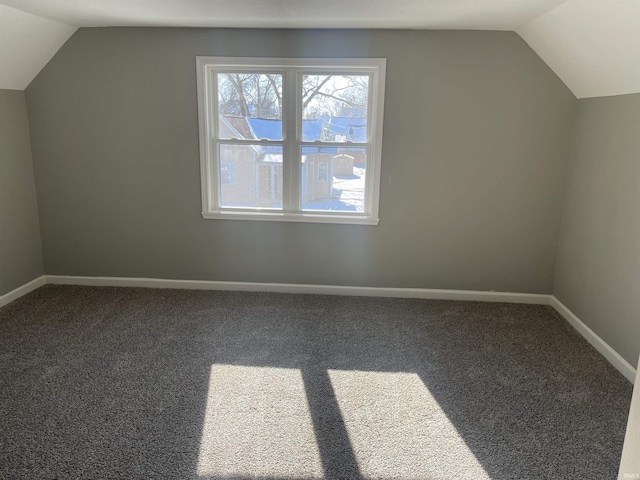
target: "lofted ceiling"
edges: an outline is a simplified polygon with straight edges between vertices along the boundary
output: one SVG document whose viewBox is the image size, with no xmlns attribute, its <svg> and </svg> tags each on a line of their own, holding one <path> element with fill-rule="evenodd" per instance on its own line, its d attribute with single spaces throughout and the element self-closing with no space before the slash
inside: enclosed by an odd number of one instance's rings
<svg viewBox="0 0 640 480">
<path fill-rule="evenodd" d="M 639 0 L 317 0 L 0 0 L 0 88 L 24 89 L 77 27 L 122 26 L 311 28 L 406 28 L 429 29 L 515 30 L 543 59 L 579 98 L 640 92 L 640 4 Z"/>
<path fill-rule="evenodd" d="M 565 3 L 516 29 L 517 33 L 536 51 L 573 92 L 578 98 L 636 93 L 640 92 L 640 0 L 570 0 Z"/>
<path fill-rule="evenodd" d="M 332 28 L 406 28 L 511 30 L 560 4 L 565 0 L 309 0 L 65 0 L 1 0 L 0 2 L 31 13 L 65 23 L 81 26 L 146 26 L 201 27 Z"/>
<path fill-rule="evenodd" d="M 0 4 L 0 88 L 7 89 L 23 90 L 47 63 L 70 36 L 75 32 L 77 28 L 69 25 L 26 13 Z"/>
</svg>

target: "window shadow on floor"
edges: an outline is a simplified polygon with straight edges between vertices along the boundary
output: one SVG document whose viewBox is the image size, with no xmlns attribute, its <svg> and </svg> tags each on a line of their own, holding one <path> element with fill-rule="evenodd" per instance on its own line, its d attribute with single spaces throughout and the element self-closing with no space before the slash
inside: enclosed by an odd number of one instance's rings
<svg viewBox="0 0 640 480">
<path fill-rule="evenodd" d="M 300 372 L 299 397 L 305 399 L 322 478 L 417 478 L 430 468 L 434 478 L 444 478 L 456 468 L 476 468 L 486 478 L 614 478 L 617 472 L 632 386 L 547 306 L 276 294 L 47 286 L 0 310 L 2 435 L 0 476 L 8 478 L 123 476 L 129 478 L 319 478 L 315 476 L 257 475 L 253 473 L 198 474 L 212 370 L 216 364 L 255 368 L 258 383 L 261 368 Z M 255 403 L 264 415 L 287 416 L 286 406 L 274 412 L 263 395 Z M 446 457 L 453 452 L 460 458 L 457 467 Z M 414 466 L 401 461 L 415 459 L 422 455 Z"/>
</svg>

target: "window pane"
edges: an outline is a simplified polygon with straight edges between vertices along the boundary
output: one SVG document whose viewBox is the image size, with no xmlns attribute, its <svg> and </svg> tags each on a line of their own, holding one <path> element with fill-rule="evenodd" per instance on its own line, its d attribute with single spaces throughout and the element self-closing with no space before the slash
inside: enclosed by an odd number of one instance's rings
<svg viewBox="0 0 640 480">
<path fill-rule="evenodd" d="M 283 150 L 282 146 L 246 145 L 235 145 L 224 144 L 219 146 L 220 206 L 230 208 L 257 208 L 282 209 L 282 180 Z"/>
<path fill-rule="evenodd" d="M 220 180 L 221 184 L 235 184 L 235 163 L 227 162 L 221 162 L 220 167 Z"/>
<path fill-rule="evenodd" d="M 303 105 L 302 134 L 303 141 L 358 142 L 367 142 L 367 120 L 369 85 L 369 76 L 363 75 L 303 75 L 302 98 Z"/>
<path fill-rule="evenodd" d="M 320 211 L 358 212 L 363 213 L 365 209 L 365 177 L 367 165 L 367 153 L 365 148 L 331 148 L 304 146 L 302 150 L 301 177 L 301 204 L 303 210 Z"/>
<path fill-rule="evenodd" d="M 217 73 L 218 90 L 219 138 L 228 139 L 232 138 L 245 139 L 263 139 L 282 140 L 282 97 L 283 91 L 281 74 L 233 73 Z"/>
</svg>

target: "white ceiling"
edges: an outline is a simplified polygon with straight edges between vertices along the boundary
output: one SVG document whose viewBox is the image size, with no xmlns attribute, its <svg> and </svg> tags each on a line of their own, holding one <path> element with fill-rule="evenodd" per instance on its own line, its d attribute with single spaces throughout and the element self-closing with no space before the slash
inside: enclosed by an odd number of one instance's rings
<svg viewBox="0 0 640 480">
<path fill-rule="evenodd" d="M 0 88 L 24 89 L 52 56 L 75 30 L 75 26 L 154 26 L 304 28 L 409 28 L 432 29 L 511 30 L 518 32 L 579 98 L 640 92 L 640 0 L 57 0 L 0 0 Z"/>
<path fill-rule="evenodd" d="M 578 98 L 636 93 L 640 92 L 640 0 L 570 0 L 516 30 L 566 84 Z"/>
<path fill-rule="evenodd" d="M 1 0 L 0 2 L 46 18 L 78 26 L 167 26 L 206 27 L 316 27 L 321 28 L 342 27 L 365 28 L 418 28 L 512 30 L 565 1 L 561 0 Z"/>
<path fill-rule="evenodd" d="M 0 88 L 7 89 L 23 90 L 47 63 L 70 36 L 75 32 L 76 28 L 68 25 L 32 15 L 0 4 Z"/>
</svg>

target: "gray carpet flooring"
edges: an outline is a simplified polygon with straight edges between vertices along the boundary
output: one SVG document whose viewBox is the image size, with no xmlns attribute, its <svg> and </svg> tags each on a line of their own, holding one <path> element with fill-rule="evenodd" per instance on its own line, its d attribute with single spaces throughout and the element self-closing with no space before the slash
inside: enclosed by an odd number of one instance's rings
<svg viewBox="0 0 640 480">
<path fill-rule="evenodd" d="M 488 303 L 254 293 L 59 286 L 46 286 L 0 309 L 0 479 L 120 478 L 272 479 L 615 479 L 633 387 L 549 307 Z"/>
</svg>

